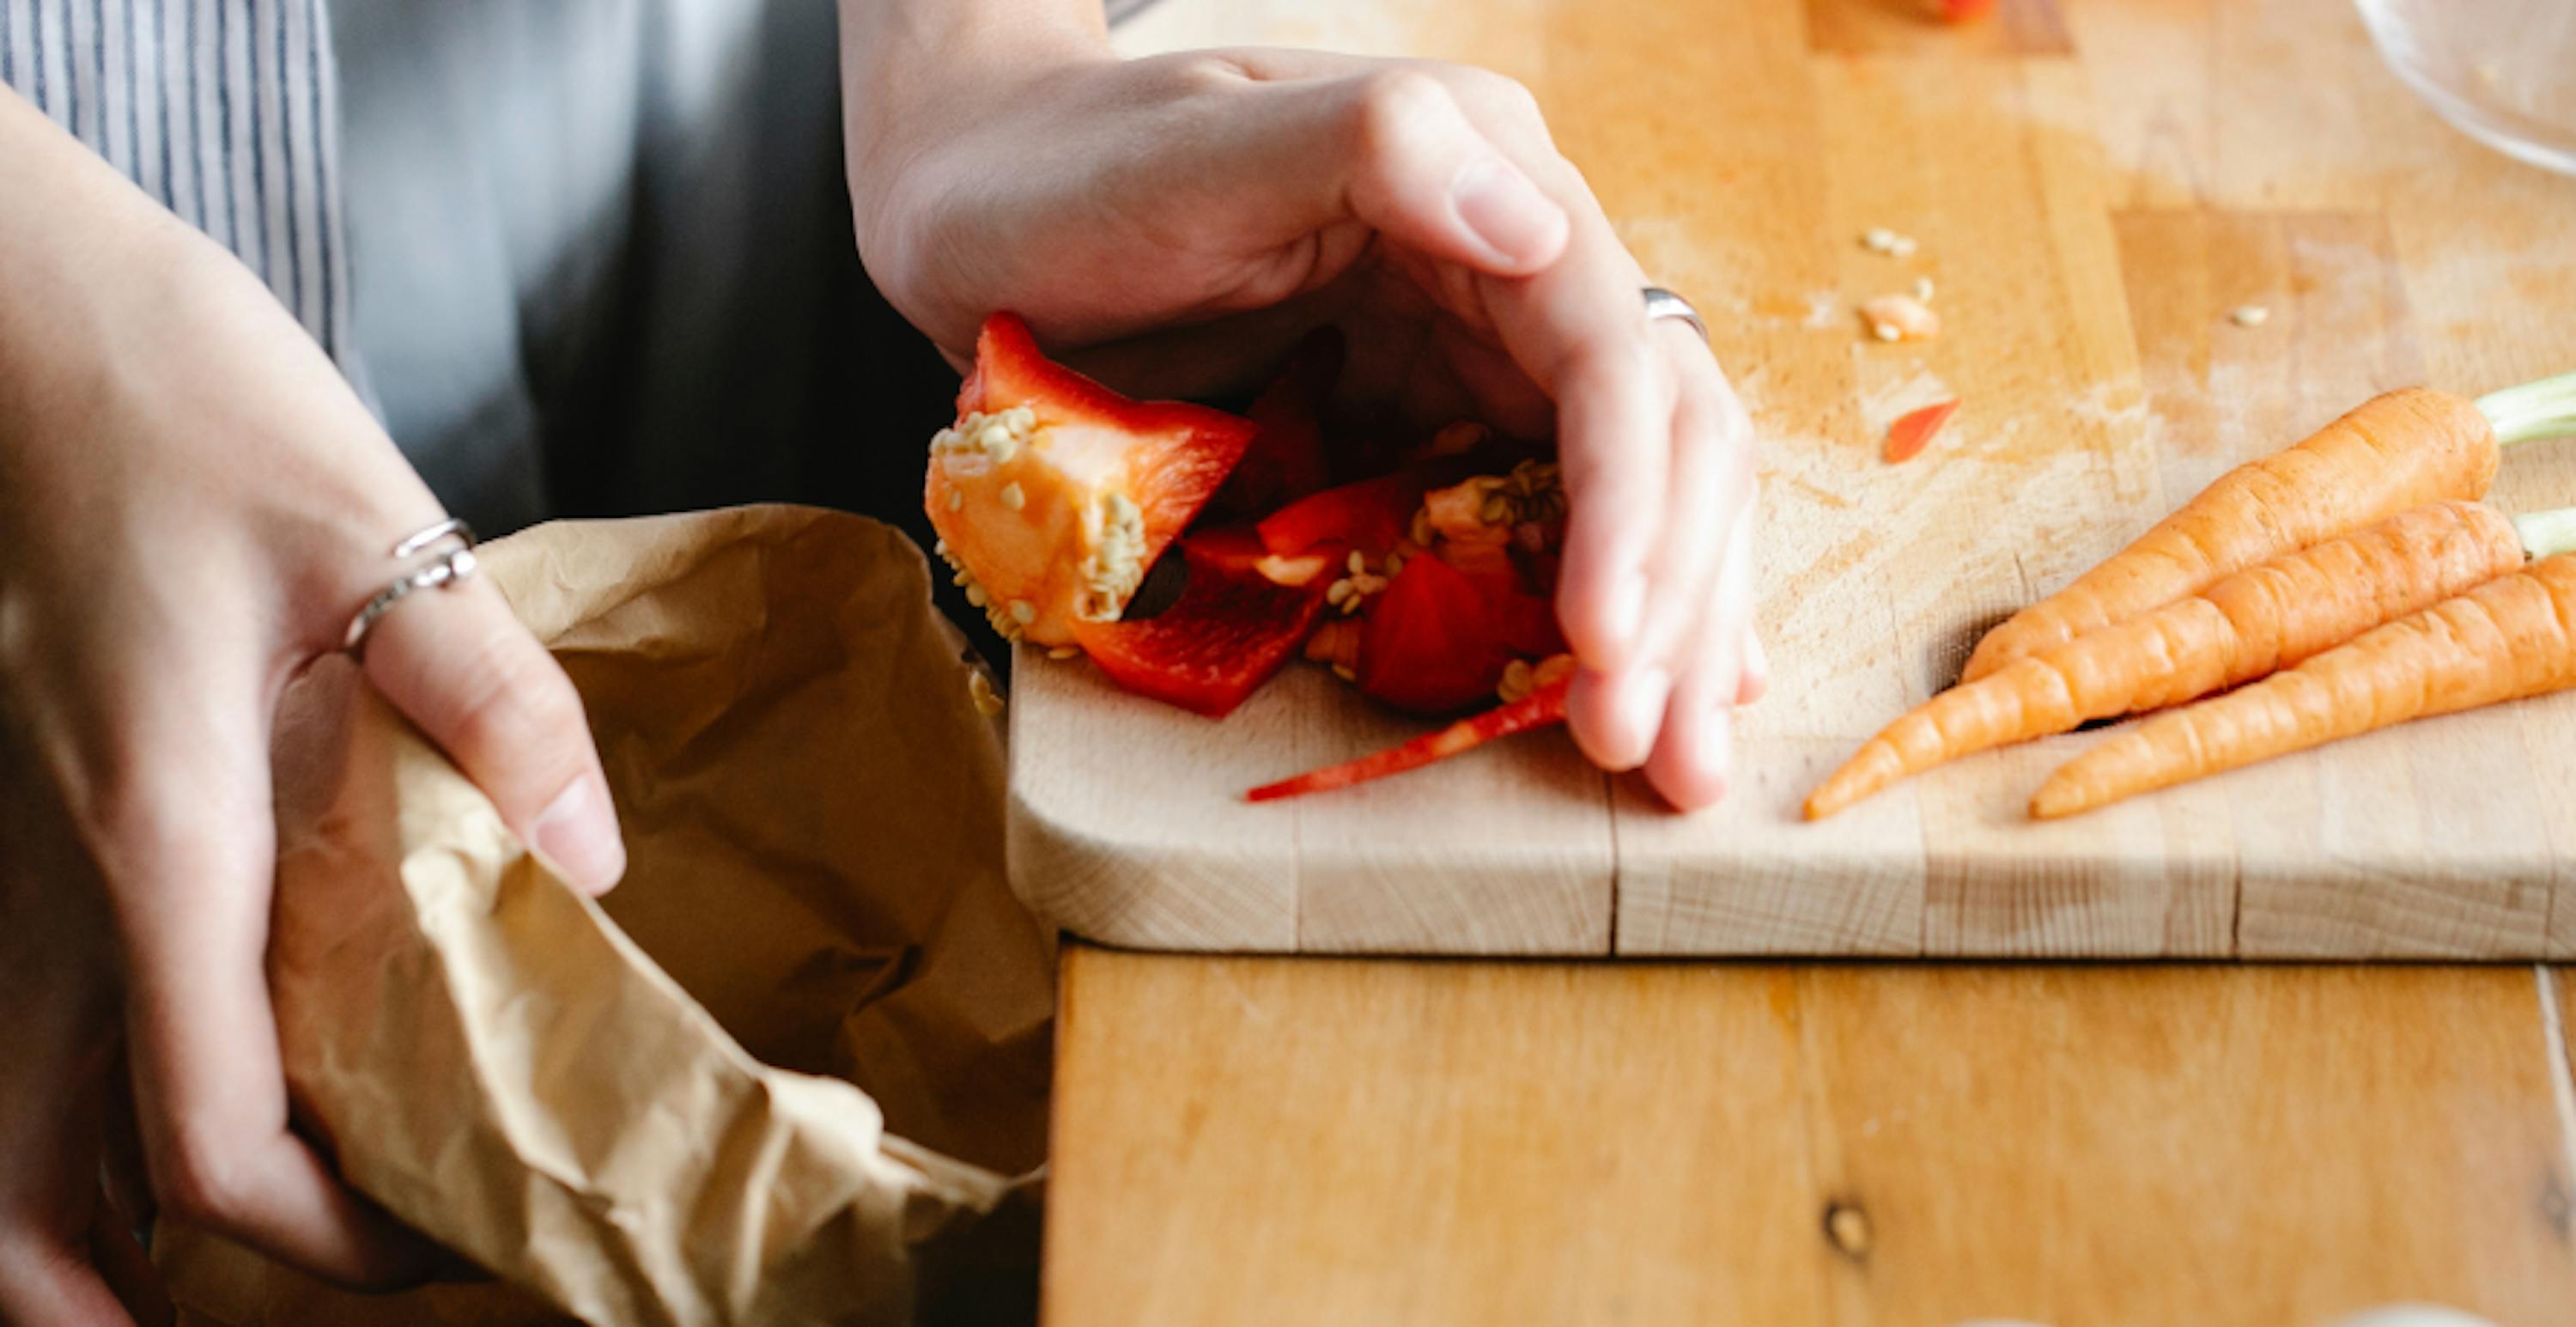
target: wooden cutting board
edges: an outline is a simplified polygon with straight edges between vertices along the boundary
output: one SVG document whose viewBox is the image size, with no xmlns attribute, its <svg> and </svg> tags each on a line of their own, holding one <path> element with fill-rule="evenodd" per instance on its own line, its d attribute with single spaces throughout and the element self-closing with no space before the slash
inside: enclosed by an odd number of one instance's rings
<svg viewBox="0 0 2576 1327">
<path fill-rule="evenodd" d="M 1802 792 L 1874 729 L 1950 681 L 1981 628 L 2104 557 L 2230 465 L 2289 443 L 2377 390 L 2420 381 L 2470 394 L 2576 367 L 2576 184 L 2506 160 L 2451 132 L 2384 71 L 2345 0 L 2006 0 L 1994 20 L 1960 32 L 1917 21 L 1910 0 L 1169 0 L 1120 34 L 1131 53 L 1259 41 L 1476 61 L 1526 81 L 1648 271 L 1696 300 L 1762 434 L 1764 629 L 1776 675 L 1770 697 L 1741 715 L 1734 796 L 1695 817 L 1670 814 L 1637 779 L 1592 772 L 1560 733 L 1531 737 L 1364 791 L 1253 807 L 1243 789 L 1420 732 L 1302 666 L 1218 724 L 1119 694 L 1086 665 L 1022 657 L 1011 710 L 1013 871 L 1025 898 L 1073 931 L 1113 944 L 1191 950 L 1638 955 L 1766 954 L 2308 957 L 2576 955 L 2576 694 L 2420 723 L 2045 826 L 2022 815 L 2029 791 L 2098 735 L 2078 734 L 1964 761 L 1815 826 L 1795 818 Z M 1935 342 L 1882 345 L 1863 337 L 1854 304 L 1930 276 L 1946 330 Z M 2491 498 L 2509 511 L 2576 505 L 2576 442 L 2514 455 Z M 1885 425 L 1906 408 L 1955 395 L 1965 405 L 1929 453 L 1900 467 L 1879 460 Z M 1908 261 L 1870 252 L 1857 237 L 1884 225 L 1920 241 Z M 2230 322 L 2245 303 L 2270 311 L 2260 327 Z"/>
</svg>

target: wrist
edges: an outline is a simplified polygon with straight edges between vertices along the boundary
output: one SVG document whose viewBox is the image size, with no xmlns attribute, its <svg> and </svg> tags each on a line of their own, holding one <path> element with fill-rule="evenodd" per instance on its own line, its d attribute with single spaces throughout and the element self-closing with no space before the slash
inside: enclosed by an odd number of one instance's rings
<svg viewBox="0 0 2576 1327">
<path fill-rule="evenodd" d="M 876 252 L 871 241 L 888 230 L 885 218 L 917 163 L 1028 93 L 1033 85 L 1076 67 L 1114 62 L 1098 0 L 840 0 L 845 165 L 862 255 Z"/>
</svg>

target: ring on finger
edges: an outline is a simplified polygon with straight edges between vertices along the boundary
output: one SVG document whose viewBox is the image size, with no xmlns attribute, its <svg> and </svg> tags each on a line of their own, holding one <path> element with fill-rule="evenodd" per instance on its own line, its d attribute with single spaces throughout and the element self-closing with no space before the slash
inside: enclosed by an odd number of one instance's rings
<svg viewBox="0 0 2576 1327">
<path fill-rule="evenodd" d="M 368 600 L 351 618 L 342 641 L 343 652 L 362 660 L 366 638 L 376 622 L 407 597 L 420 590 L 455 587 L 470 578 L 480 565 L 472 550 L 477 542 L 471 528 L 461 519 L 449 518 L 408 535 L 393 546 L 390 556 L 398 562 L 437 549 L 434 557 L 404 571 Z"/>
<path fill-rule="evenodd" d="M 1642 288 L 1645 316 L 1649 322 L 1661 319 L 1674 319 L 1684 322 L 1693 329 L 1705 344 L 1709 339 L 1708 327 L 1693 305 L 1677 293 L 1661 287 L 1649 286 Z"/>
</svg>

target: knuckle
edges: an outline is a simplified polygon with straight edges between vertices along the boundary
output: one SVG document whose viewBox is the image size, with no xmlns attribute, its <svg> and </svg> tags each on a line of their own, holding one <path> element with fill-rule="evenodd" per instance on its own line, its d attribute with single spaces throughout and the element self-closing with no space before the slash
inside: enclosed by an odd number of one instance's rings
<svg viewBox="0 0 2576 1327">
<path fill-rule="evenodd" d="M 1416 68 L 1399 66 L 1374 72 L 1363 80 L 1353 125 L 1356 146 L 1365 158 L 1373 159 L 1402 154 L 1451 114 L 1454 106 L 1445 87 L 1436 78 Z"/>
<path fill-rule="evenodd" d="M 240 1222 L 248 1213 L 251 1201 L 249 1182 L 236 1158 L 239 1149 L 215 1138 L 204 1127 L 184 1127 L 179 1137 L 150 1156 L 148 1169 L 152 1194 L 160 1210 L 185 1222 L 220 1230 Z"/>
<path fill-rule="evenodd" d="M 1648 336 L 1647 326 L 1642 319 L 1615 322 L 1601 329 L 1585 343 L 1572 348 L 1562 373 L 1570 389 L 1610 397 L 1629 390 L 1633 384 L 1658 395 L 1664 391 L 1663 360 Z"/>
<path fill-rule="evenodd" d="M 1464 94 L 1464 101 L 1516 128 L 1544 125 L 1544 117 L 1539 101 L 1530 88 L 1519 80 L 1492 70 L 1471 66 L 1459 66 L 1455 73 Z"/>
<path fill-rule="evenodd" d="M 1224 51 L 1193 51 L 1141 58 L 1133 66 L 1147 90 L 1187 98 L 1238 91 L 1258 79 L 1240 58 Z"/>
<path fill-rule="evenodd" d="M 207 789 L 180 772 L 144 763 L 110 772 L 70 809 L 70 828 L 82 851 L 110 888 L 148 888 L 169 880 L 231 874 L 260 865 L 249 859 L 256 849 L 256 838 L 238 832 L 239 816 L 248 811 L 232 802 L 233 791 Z"/>
</svg>

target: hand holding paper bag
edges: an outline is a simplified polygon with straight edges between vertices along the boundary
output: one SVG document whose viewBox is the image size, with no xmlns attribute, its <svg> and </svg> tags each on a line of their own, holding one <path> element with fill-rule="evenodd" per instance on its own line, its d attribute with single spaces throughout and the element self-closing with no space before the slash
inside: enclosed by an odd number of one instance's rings
<svg viewBox="0 0 2576 1327">
<path fill-rule="evenodd" d="M 963 1258 L 975 1224 L 1041 1156 L 1051 961 L 1046 935 L 1012 900 L 1002 873 L 1000 743 L 969 703 L 959 638 L 929 610 L 924 565 L 901 535 L 857 518 L 769 507 L 645 521 L 552 525 L 491 546 L 492 574 L 581 688 L 630 840 L 627 882 L 601 905 L 556 882 L 511 836 L 484 798 L 335 661 L 298 685 L 280 727 L 280 898 L 270 964 L 287 1067 L 300 1106 L 349 1181 L 411 1224 L 559 1309 L 594 1322 L 902 1322 Z M 341 1299 L 238 1251 L 181 1237 L 161 1249 L 181 1302 L 220 1322 L 312 1321 L 333 1301 L 394 1319 L 403 1301 Z"/>
</svg>

